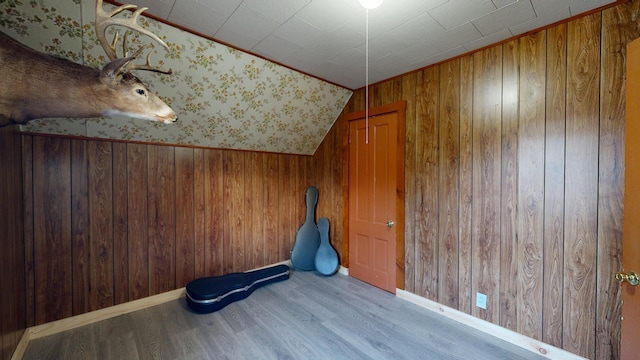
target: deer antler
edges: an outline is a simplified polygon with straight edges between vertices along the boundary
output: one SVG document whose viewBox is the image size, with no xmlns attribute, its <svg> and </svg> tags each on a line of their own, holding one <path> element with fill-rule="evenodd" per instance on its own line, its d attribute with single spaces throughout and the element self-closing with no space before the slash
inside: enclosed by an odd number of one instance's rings
<svg viewBox="0 0 640 360">
<path fill-rule="evenodd" d="M 129 70 L 144 70 L 162 73 L 165 74 L 172 74 L 172 69 L 167 70 L 163 70 L 158 68 L 151 65 L 151 52 L 148 52 L 146 59 L 146 65 L 139 65 L 130 63 L 127 68 Z M 123 56 L 128 58 L 128 29 L 123 36 Z M 144 44 L 131 56 L 137 59 L 145 48 Z M 116 34 L 113 40 L 117 39 L 117 32 Z"/>
<path fill-rule="evenodd" d="M 96 0 L 96 17 L 95 26 L 96 34 L 101 45 L 111 61 L 118 59 L 116 51 L 116 46 L 119 35 L 117 31 L 114 36 L 113 40 L 110 44 L 106 38 L 106 31 L 107 27 L 114 25 L 122 26 L 141 33 L 148 36 L 161 45 L 168 51 L 170 50 L 166 43 L 153 33 L 141 27 L 137 21 L 139 16 L 149 8 L 145 7 L 138 9 L 134 12 L 131 18 L 114 18 L 114 16 L 125 10 L 136 9 L 137 5 L 123 5 L 110 12 L 106 12 L 103 8 L 103 0 Z M 168 74 L 172 73 L 171 69 L 167 71 L 150 65 L 150 58 L 151 52 L 147 57 L 147 61 L 146 65 L 130 65 L 126 68 L 131 71 L 136 69 L 153 71 Z M 127 55 L 127 33 L 125 33 L 123 44 L 125 58 Z M 145 46 L 143 46 L 133 55 L 137 58 Z"/>
</svg>

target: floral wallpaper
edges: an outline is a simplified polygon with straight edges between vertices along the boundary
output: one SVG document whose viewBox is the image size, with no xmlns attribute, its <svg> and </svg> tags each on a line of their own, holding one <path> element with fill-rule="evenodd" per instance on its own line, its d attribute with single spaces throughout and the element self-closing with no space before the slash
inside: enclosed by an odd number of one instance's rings
<svg viewBox="0 0 640 360">
<path fill-rule="evenodd" d="M 141 34 L 130 34 L 130 53 L 142 44 L 148 44 L 152 50 L 151 63 L 165 69 L 172 69 L 173 73 L 169 75 L 137 70 L 137 75 L 179 115 L 179 121 L 173 124 L 165 124 L 124 117 L 107 117 L 91 119 L 50 119 L 36 120 L 22 126 L 23 131 L 172 144 L 312 155 L 339 115 L 351 95 L 352 91 L 315 78 L 151 19 L 141 16 L 138 23 L 163 39 L 171 50 L 167 51 Z M 33 48 L 96 68 L 102 67 L 108 60 L 95 35 L 93 24 L 95 17 L 95 2 L 90 0 L 0 0 L 0 30 Z M 116 8 L 110 4 L 104 3 L 105 10 Z M 126 11 L 117 16 L 129 17 L 131 13 Z"/>
</svg>

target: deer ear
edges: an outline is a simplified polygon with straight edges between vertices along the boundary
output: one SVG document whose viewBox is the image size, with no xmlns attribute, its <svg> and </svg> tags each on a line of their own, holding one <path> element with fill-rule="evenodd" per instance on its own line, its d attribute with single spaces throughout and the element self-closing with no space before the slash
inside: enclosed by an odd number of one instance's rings
<svg viewBox="0 0 640 360">
<path fill-rule="evenodd" d="M 128 57 L 126 58 L 122 58 L 114 60 L 104 66 L 101 72 L 101 79 L 104 81 L 110 82 L 114 80 L 119 73 L 126 73 L 128 64 L 136 58 L 134 57 Z"/>
</svg>

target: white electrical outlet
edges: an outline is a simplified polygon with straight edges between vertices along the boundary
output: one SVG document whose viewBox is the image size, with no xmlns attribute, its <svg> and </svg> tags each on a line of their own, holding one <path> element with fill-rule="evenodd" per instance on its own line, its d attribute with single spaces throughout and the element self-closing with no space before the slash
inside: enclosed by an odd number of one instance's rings
<svg viewBox="0 0 640 360">
<path fill-rule="evenodd" d="M 478 292 L 476 295 L 476 306 L 482 308 L 482 309 L 486 309 L 487 299 L 487 295 Z"/>
</svg>

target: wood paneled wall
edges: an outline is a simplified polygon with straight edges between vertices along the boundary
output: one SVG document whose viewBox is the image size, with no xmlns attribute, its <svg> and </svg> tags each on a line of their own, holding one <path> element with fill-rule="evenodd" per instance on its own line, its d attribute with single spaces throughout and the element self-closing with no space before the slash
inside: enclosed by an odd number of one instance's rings
<svg viewBox="0 0 640 360">
<path fill-rule="evenodd" d="M 311 181 L 312 157 L 304 156 L 190 148 L 24 135 L 23 140 L 26 247 L 28 324 L 38 324 L 133 300 L 182 287 L 195 278 L 251 269 L 288 259 L 295 237 L 295 232 L 305 218 L 304 191 Z"/>
<path fill-rule="evenodd" d="M 623 207 L 625 50 L 628 42 L 639 36 L 640 1 L 632 1 L 452 60 L 370 86 L 371 107 L 406 100 L 405 233 L 405 280 L 406 290 L 518 332 L 593 359 L 619 359 L 621 297 L 619 285 L 613 276 L 620 268 Z M 340 158 L 343 153 L 343 127 L 336 124 L 315 157 Z M 345 113 L 364 109 L 364 89 L 359 89 L 347 105 Z M 341 193 L 346 182 L 334 183 L 335 176 L 345 177 L 344 172 L 326 176 L 334 193 Z M 477 292 L 487 294 L 487 310 L 475 306 Z"/>
<path fill-rule="evenodd" d="M 22 172 L 20 136 L 14 127 L 0 128 L 0 247 L 1 251 L 0 260 L 0 273 L 3 277 L 0 281 L 0 360 L 9 360 L 27 326 L 26 320 L 25 289 L 25 271 L 22 217 Z"/>
</svg>

